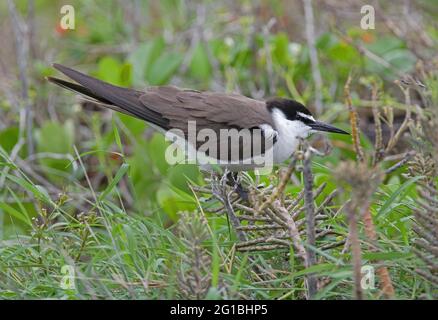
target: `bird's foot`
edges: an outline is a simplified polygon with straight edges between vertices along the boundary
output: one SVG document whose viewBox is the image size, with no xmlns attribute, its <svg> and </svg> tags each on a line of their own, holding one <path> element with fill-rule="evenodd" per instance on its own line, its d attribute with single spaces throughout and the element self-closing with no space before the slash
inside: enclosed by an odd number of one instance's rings
<svg viewBox="0 0 438 320">
<path fill-rule="evenodd" d="M 233 187 L 235 192 L 236 192 L 243 201 L 246 202 L 249 200 L 249 192 L 243 187 L 238 178 L 238 173 L 236 172 L 229 172 L 227 175 L 227 184 Z"/>
</svg>

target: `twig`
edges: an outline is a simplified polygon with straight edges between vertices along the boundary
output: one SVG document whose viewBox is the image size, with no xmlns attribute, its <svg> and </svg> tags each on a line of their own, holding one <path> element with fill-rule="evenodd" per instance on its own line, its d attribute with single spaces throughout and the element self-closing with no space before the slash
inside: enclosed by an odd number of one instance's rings
<svg viewBox="0 0 438 320">
<path fill-rule="evenodd" d="M 358 233 L 356 210 L 352 205 L 351 201 L 346 207 L 347 215 L 349 222 L 349 241 L 351 246 L 352 252 L 353 265 L 354 287 L 355 298 L 358 300 L 363 300 L 363 294 L 361 284 L 361 251 Z"/>
<path fill-rule="evenodd" d="M 28 154 L 34 154 L 34 146 L 32 137 L 33 119 L 32 105 L 31 104 L 28 93 L 29 87 L 27 71 L 28 66 L 27 64 L 29 56 L 28 53 L 29 42 L 27 36 L 27 26 L 18 15 L 14 2 L 12 0 L 8 0 L 8 6 L 15 38 L 16 51 L 19 70 L 19 76 L 21 84 L 21 96 L 23 103 L 23 107 L 25 114 L 25 132 Z"/>
<path fill-rule="evenodd" d="M 377 106 L 378 92 L 378 86 L 376 82 L 373 82 L 372 87 L 372 100 L 373 104 L 372 109 L 374 119 L 375 127 L 375 134 L 376 132 L 374 151 L 373 166 L 380 162 L 384 155 L 383 139 L 382 134 L 381 116 L 380 111 Z"/>
<path fill-rule="evenodd" d="M 264 42 L 264 48 L 266 56 L 267 77 L 269 82 L 269 91 L 271 94 L 276 92 L 276 76 L 273 69 L 273 64 L 272 60 L 271 49 L 269 45 L 270 33 L 270 29 L 274 26 L 276 22 L 276 18 L 271 18 L 268 22 L 263 28 Z"/>
<path fill-rule="evenodd" d="M 269 205 L 281 195 L 282 195 L 287 184 L 295 167 L 297 161 L 297 157 L 293 155 L 293 157 L 289 164 L 286 172 L 283 176 L 278 186 L 275 190 L 267 200 L 261 204 L 257 211 L 260 212 L 264 211 Z"/>
<path fill-rule="evenodd" d="M 277 199 L 273 204 L 276 212 L 286 221 L 287 225 L 287 230 L 290 237 L 294 246 L 297 251 L 297 256 L 303 259 L 304 265 L 308 265 L 307 260 L 307 255 L 297 227 L 295 222 L 285 208 L 281 206 L 281 205 Z"/>
<path fill-rule="evenodd" d="M 344 87 L 344 91 L 345 103 L 349 111 L 350 115 L 350 122 L 352 130 L 351 134 L 354 147 L 357 157 L 358 161 L 363 161 L 364 157 L 363 149 L 360 144 L 359 129 L 359 121 L 357 113 L 352 104 L 352 100 L 350 92 L 351 74 L 349 74 L 347 81 Z"/>
<path fill-rule="evenodd" d="M 233 227 L 236 232 L 239 241 L 247 241 L 246 236 L 239 227 L 241 227 L 239 219 L 237 218 L 230 200 L 230 197 L 233 191 L 227 193 L 226 181 L 228 172 L 225 172 L 222 178 L 218 181 L 212 181 L 212 193 L 218 200 L 222 202 L 227 213 L 227 215 Z"/>
<path fill-rule="evenodd" d="M 316 114 L 322 114 L 322 89 L 323 85 L 322 82 L 322 78 L 319 66 L 319 62 L 315 42 L 314 17 L 312 5 L 312 0 L 303 0 L 304 9 L 306 26 L 306 38 L 308 46 L 312 70 L 312 75 L 315 87 L 315 108 Z"/>
<path fill-rule="evenodd" d="M 412 159 L 415 155 L 415 151 L 413 151 L 411 150 L 405 154 L 404 158 L 389 168 L 385 170 L 385 174 L 389 174 L 401 167 L 403 166 Z"/>
<path fill-rule="evenodd" d="M 364 225 L 365 229 L 365 233 L 370 240 L 371 244 L 370 250 L 377 252 L 378 250 L 376 243 L 378 239 L 374 224 L 372 220 L 372 216 L 369 207 L 369 203 L 365 205 L 366 209 L 363 216 Z M 377 268 L 377 274 L 381 281 L 380 287 L 384 295 L 388 298 L 392 299 L 395 295 L 394 287 L 393 287 L 389 272 L 386 266 L 383 265 Z M 376 261 L 377 264 L 380 264 L 380 261 Z"/>
<path fill-rule="evenodd" d="M 406 111 L 405 117 L 401 125 L 397 131 L 390 139 L 385 150 L 385 153 L 389 153 L 394 147 L 398 142 L 400 139 L 402 134 L 408 129 L 411 119 L 411 108 L 407 108 Z M 402 82 L 398 81 L 396 83 L 400 88 L 403 92 L 405 97 L 405 104 L 409 106 L 411 105 L 410 91 L 409 93 L 410 87 L 406 88 L 402 87 L 401 83 Z"/>
<path fill-rule="evenodd" d="M 303 170 L 304 180 L 304 186 L 305 190 L 304 195 L 304 199 L 306 211 L 306 226 L 307 242 L 309 246 L 307 250 L 307 263 L 306 267 L 310 267 L 316 264 L 316 254 L 312 248 L 316 246 L 315 218 L 315 213 L 313 191 L 313 176 L 311 170 L 311 152 L 309 147 L 307 144 L 307 148 L 304 152 L 304 166 Z M 313 299 L 317 291 L 317 280 L 314 274 L 308 274 L 307 279 L 308 293 L 309 299 Z"/>
</svg>

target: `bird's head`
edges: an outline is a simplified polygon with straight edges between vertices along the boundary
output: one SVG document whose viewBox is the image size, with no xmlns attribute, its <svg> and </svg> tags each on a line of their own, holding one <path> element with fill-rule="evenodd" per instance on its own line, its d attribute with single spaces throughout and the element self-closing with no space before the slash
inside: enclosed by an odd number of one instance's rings
<svg viewBox="0 0 438 320">
<path fill-rule="evenodd" d="M 315 120 L 310 111 L 302 104 L 294 100 L 279 98 L 275 98 L 267 101 L 266 103 L 267 107 L 271 114 L 276 125 L 284 127 L 285 131 L 291 132 L 301 138 L 305 138 L 309 135 L 314 132 L 322 131 L 343 134 L 349 134 L 348 132 L 325 123 Z"/>
</svg>

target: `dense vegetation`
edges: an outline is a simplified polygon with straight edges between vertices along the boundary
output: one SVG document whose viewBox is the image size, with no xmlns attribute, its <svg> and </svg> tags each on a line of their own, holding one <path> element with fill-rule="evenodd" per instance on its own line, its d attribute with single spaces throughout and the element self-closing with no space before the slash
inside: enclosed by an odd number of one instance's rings
<svg viewBox="0 0 438 320">
<path fill-rule="evenodd" d="M 62 0 L 9 0 L 0 2 L 0 163 L 0 298 L 135 299 L 207 298 L 212 299 L 347 299 L 360 298 L 435 299 L 438 285 L 438 60 L 438 6 L 432 1 L 413 1 L 398 5 L 384 1 L 376 8 L 376 29 L 360 29 L 362 1 L 313 1 L 313 14 L 305 5 L 310 1 L 139 1 L 71 0 L 76 12 L 75 30 L 63 30 L 60 25 Z M 117 85 L 140 88 L 150 85 L 172 84 L 201 90 L 234 91 L 259 99 L 275 96 L 291 97 L 310 107 L 316 117 L 351 132 L 352 136 L 314 135 L 291 160 L 267 176 L 257 176 L 252 172 L 240 175 L 243 184 L 250 192 L 250 202 L 242 202 L 218 174 L 202 174 L 195 165 L 168 165 L 163 156 L 167 145 L 163 136 L 140 121 L 121 114 L 104 111 L 45 81 L 46 76 L 57 74 L 50 63 L 58 61 Z"/>
</svg>

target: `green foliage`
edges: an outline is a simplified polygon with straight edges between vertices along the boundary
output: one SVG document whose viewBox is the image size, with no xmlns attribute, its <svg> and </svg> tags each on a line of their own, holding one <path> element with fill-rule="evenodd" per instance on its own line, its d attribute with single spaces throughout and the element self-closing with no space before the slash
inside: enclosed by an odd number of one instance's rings
<svg viewBox="0 0 438 320">
<path fill-rule="evenodd" d="M 19 128 L 17 127 L 10 127 L 0 131 L 0 146 L 8 153 L 10 153 L 14 147 L 18 142 L 19 138 Z"/>
<path fill-rule="evenodd" d="M 104 81 L 111 83 L 115 85 L 124 86 L 130 86 L 132 82 L 132 65 L 125 63 L 124 65 L 117 60 L 111 57 L 103 57 L 98 63 L 98 67 L 97 76 Z"/>
<path fill-rule="evenodd" d="M 374 42 L 368 45 L 368 49 L 382 58 L 389 63 L 389 64 L 402 73 L 409 72 L 413 69 L 416 59 L 414 55 L 407 49 L 405 42 L 397 38 L 388 36 L 383 36 L 385 37 L 380 37 Z M 376 73 L 385 76 L 385 74 L 388 70 L 380 64 L 376 63 L 377 62 L 370 60 L 366 60 L 366 70 L 370 73 Z M 395 75 L 389 74 L 390 79 L 394 79 Z"/>
<path fill-rule="evenodd" d="M 203 82 L 203 83 L 208 82 L 212 74 L 212 68 L 209 60 L 208 55 L 203 45 L 199 44 L 195 48 L 189 68 L 190 73 L 190 77 L 194 77 L 193 78 Z"/>
<path fill-rule="evenodd" d="M 72 169 L 67 166 L 70 162 L 65 156 L 72 153 L 75 135 L 73 121 L 68 120 L 63 124 L 55 122 L 46 122 L 36 131 L 35 136 L 37 144 L 37 151 L 42 154 L 42 157 L 38 160 L 41 165 L 47 168 L 48 172 L 48 178 L 59 181 L 61 172 L 69 173 Z"/>
<path fill-rule="evenodd" d="M 182 61 L 182 57 L 180 54 L 173 52 L 169 52 L 169 50 L 161 37 L 141 45 L 129 56 L 128 60 L 134 67 L 134 83 L 141 83 L 145 81 L 152 85 L 161 85 L 166 84 L 178 68 Z"/>
<path fill-rule="evenodd" d="M 176 228 L 182 211 L 186 227 L 190 229 L 190 214 L 196 215 L 196 224 L 205 228 L 197 248 L 209 259 L 202 271 L 209 270 L 210 289 L 202 295 L 209 299 L 303 299 L 305 276 L 312 272 L 328 282 L 318 293 L 316 299 L 350 299 L 353 285 L 349 251 L 339 246 L 325 251 L 319 248 L 347 238 L 349 231 L 343 212 L 345 203 L 336 200 L 322 212 L 329 217 L 320 227 L 333 228 L 336 236 L 318 241 L 316 250 L 322 262 L 309 268 L 302 267 L 293 248 L 283 251 L 247 253 L 236 252 L 236 237 L 226 217 L 206 210 L 201 205 L 215 210 L 218 203 L 195 195 L 189 186 L 206 184 L 196 165 L 169 165 L 164 158 L 167 141 L 142 121 L 122 114 L 89 111 L 90 105 L 79 106 L 73 96 L 64 91 L 56 91 L 41 79 L 56 74 L 46 57 L 78 68 L 114 85 L 139 88 L 151 85 L 175 84 L 196 89 L 234 91 L 239 90 L 245 95 L 284 96 L 301 101 L 313 109 L 315 91 L 308 46 L 303 31 L 284 28 L 291 16 L 281 16 L 289 4 L 285 0 L 261 5 L 261 11 L 279 16 L 270 32 L 264 32 L 266 16 L 250 12 L 230 17 L 225 5 L 206 13 L 205 30 L 197 30 L 200 17 L 186 2 L 176 0 L 135 2 L 137 7 L 104 0 L 87 1 L 77 0 L 77 29 L 63 32 L 58 29 L 60 1 L 35 1 L 37 16 L 37 59 L 29 61 L 30 99 L 35 115 L 33 133 L 36 153 L 29 155 L 26 133 L 20 132 L 20 110 L 27 104 L 21 100 L 19 76 L 3 80 L 11 94 L 17 94 L 17 106 L 6 97 L 0 96 L 0 298 L 125 299 L 184 298 L 178 287 L 178 274 L 182 271 L 190 272 L 195 259 L 187 260 L 186 252 L 191 248 Z M 414 72 L 417 59 L 407 40 L 398 38 L 384 28 L 365 32 L 352 24 L 344 27 L 352 44 L 328 27 L 315 39 L 322 78 L 323 112 L 317 118 L 349 131 L 348 114 L 345 107 L 343 87 L 350 73 L 357 85 L 351 91 L 354 106 L 363 106 L 369 97 L 368 86 L 374 81 L 381 82 L 379 99 L 384 107 L 391 106 L 398 112 L 405 107 L 393 93 L 394 69 L 402 73 Z M 412 210 L 418 206 L 416 187 L 423 176 L 407 177 L 403 167 L 386 176 L 373 197 L 370 209 L 379 239 L 379 252 L 364 249 L 369 239 L 363 237 L 363 262 L 372 264 L 377 260 L 389 268 L 398 298 L 432 298 L 431 284 L 413 272 L 421 262 L 410 250 L 417 235 L 412 230 Z M 338 187 L 332 173 L 344 159 L 356 159 L 350 136 L 327 135 L 334 147 L 328 156 L 313 158 L 314 187 L 327 185 L 316 201 L 317 206 Z M 76 276 L 73 288 L 66 289 L 60 285 L 64 275 L 62 267 L 73 266 Z M 288 194 L 297 194 L 303 189 L 301 173 L 297 172 L 286 188 Z M 426 84 L 434 101 L 438 100 L 437 79 L 430 78 Z M 373 152 L 373 140 L 362 134 L 360 142 L 367 155 Z M 388 68 L 360 51 L 361 46 L 393 66 Z M 268 185 L 279 178 L 279 170 L 272 175 L 260 177 L 260 184 Z M 436 43 L 438 39 L 437 29 L 427 25 L 425 32 Z M 26 14 L 29 1 L 15 1 L 19 13 Z M 0 5 L 0 19 L 6 21 L 7 6 L 3 1 Z M 365 293 L 369 299 L 380 298 L 376 289 Z M 251 1 L 234 4 L 249 8 Z M 203 38 L 194 35 L 196 31 L 206 31 Z M 349 198 L 351 190 L 346 190 L 345 199 Z M 357 80 L 357 75 L 370 78 Z M 271 272 L 275 277 L 263 278 Z"/>
</svg>

